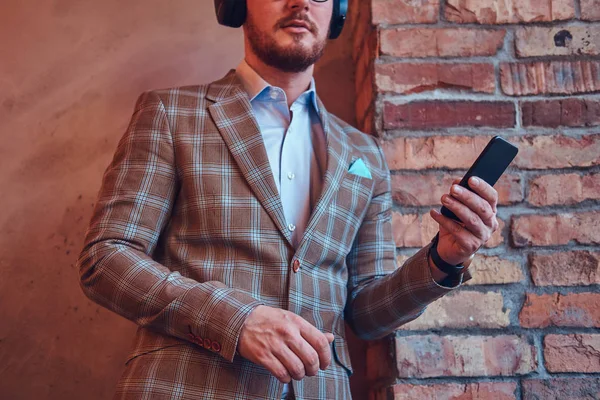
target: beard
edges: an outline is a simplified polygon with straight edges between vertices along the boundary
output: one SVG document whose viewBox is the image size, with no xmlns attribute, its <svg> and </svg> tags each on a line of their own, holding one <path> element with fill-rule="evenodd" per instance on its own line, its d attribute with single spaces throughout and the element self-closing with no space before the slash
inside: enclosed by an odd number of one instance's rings
<svg viewBox="0 0 600 400">
<path fill-rule="evenodd" d="M 275 39 L 275 38 L 260 30 L 253 22 L 252 17 L 248 15 L 245 25 L 246 35 L 248 39 L 250 46 L 259 59 L 267 65 L 278 69 L 284 72 L 293 73 L 303 72 L 320 59 L 323 55 L 327 40 L 317 41 L 308 49 L 302 42 L 303 36 L 308 33 L 295 33 L 291 34 L 293 39 L 292 45 L 285 47 L 280 46 Z M 309 29 L 310 33 L 318 37 L 318 27 L 306 18 L 306 16 L 300 13 L 295 13 L 277 23 L 276 28 L 281 29 L 290 21 L 296 19 L 303 20 L 309 24 Z"/>
</svg>

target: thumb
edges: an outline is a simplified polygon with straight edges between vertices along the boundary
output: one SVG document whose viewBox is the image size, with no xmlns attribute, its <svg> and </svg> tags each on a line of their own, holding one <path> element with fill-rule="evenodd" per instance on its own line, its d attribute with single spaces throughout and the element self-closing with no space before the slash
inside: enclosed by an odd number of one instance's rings
<svg viewBox="0 0 600 400">
<path fill-rule="evenodd" d="M 334 340 L 334 335 L 331 333 L 325 333 L 325 337 L 326 336 L 329 343 L 332 343 Z"/>
</svg>

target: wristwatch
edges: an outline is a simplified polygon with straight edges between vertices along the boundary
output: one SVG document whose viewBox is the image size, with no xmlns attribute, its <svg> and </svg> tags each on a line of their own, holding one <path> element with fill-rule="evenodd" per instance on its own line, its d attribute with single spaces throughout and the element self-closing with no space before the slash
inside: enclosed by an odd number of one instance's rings
<svg viewBox="0 0 600 400">
<path fill-rule="evenodd" d="M 443 272 L 449 275 L 458 275 L 463 272 L 470 263 L 474 256 L 474 253 L 467 262 L 455 265 L 448 263 L 442 259 L 439 255 L 437 250 L 437 246 L 439 238 L 439 231 L 432 240 L 432 243 L 430 248 L 429 253 L 435 266 Z"/>
</svg>

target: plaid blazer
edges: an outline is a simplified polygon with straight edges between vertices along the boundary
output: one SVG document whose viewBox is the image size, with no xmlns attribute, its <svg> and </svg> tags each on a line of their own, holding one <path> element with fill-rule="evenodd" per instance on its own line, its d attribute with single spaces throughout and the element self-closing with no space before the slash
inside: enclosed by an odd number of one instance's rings
<svg viewBox="0 0 600 400">
<path fill-rule="evenodd" d="M 361 339 L 375 339 L 390 334 L 399 326 L 419 316 L 428 304 L 453 289 L 434 283 L 426 259 L 427 245 L 397 269 L 392 235 L 390 174 L 378 139 L 359 131 L 328 113 L 319 98 L 320 116 L 327 139 L 327 164 L 322 193 L 313 211 L 299 247 L 293 247 L 259 127 L 247 95 L 233 69 L 224 78 L 210 84 L 146 91 L 138 97 L 131 120 L 103 177 L 101 187 L 78 262 L 81 289 L 91 300 L 139 325 L 123 374 L 117 385 L 115 399 L 162 398 L 195 399 L 279 399 L 283 385 L 264 368 L 236 355 L 237 340 L 244 320 L 255 307 L 261 304 L 293 311 L 324 332 L 333 332 L 332 365 L 325 371 L 292 383 L 297 399 L 351 399 L 348 378 L 353 371 L 344 334 L 345 320 Z M 347 172 L 350 164 L 360 157 L 371 172 L 372 179 Z"/>
</svg>

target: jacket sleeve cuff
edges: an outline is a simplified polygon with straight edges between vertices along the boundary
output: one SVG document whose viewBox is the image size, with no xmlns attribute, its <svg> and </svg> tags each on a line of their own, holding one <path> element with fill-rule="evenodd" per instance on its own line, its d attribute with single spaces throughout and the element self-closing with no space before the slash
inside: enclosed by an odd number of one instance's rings
<svg viewBox="0 0 600 400">
<path fill-rule="evenodd" d="M 264 304 L 247 293 L 229 288 L 219 288 L 212 292 L 211 301 L 205 303 L 204 307 L 196 312 L 198 320 L 194 328 L 190 327 L 188 337 L 190 341 L 206 349 L 218 354 L 229 362 L 233 362 L 236 353 L 239 337 L 244 323 L 252 311 L 258 306 Z"/>
</svg>

